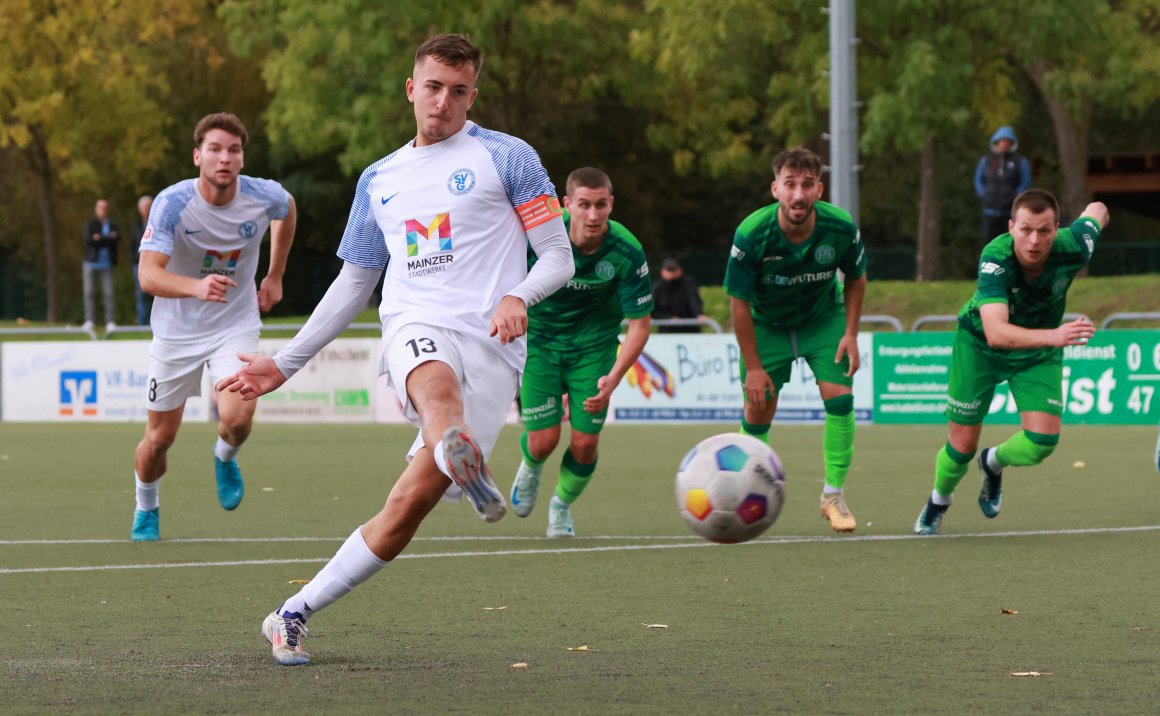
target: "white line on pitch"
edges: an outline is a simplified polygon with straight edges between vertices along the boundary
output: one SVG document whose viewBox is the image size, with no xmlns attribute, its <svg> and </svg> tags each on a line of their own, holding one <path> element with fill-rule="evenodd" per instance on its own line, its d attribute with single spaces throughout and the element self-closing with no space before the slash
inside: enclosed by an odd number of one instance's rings
<svg viewBox="0 0 1160 716">
<path fill-rule="evenodd" d="M 219 537 L 217 538 L 177 538 L 164 540 L 165 544 L 182 543 L 282 543 L 305 542 L 343 542 L 347 537 Z M 415 537 L 411 542 L 452 542 L 501 541 L 541 541 L 545 538 L 541 535 L 488 535 L 486 536 L 449 536 Z M 118 539 L 0 540 L 0 546 L 27 545 L 77 545 L 100 544 L 130 544 L 130 539 Z M 688 535 L 649 536 L 645 535 L 600 535 L 575 538 L 580 541 L 587 540 L 651 541 L 669 540 L 688 540 L 692 538 Z"/>
<path fill-rule="evenodd" d="M 934 536 L 902 535 L 869 535 L 842 537 L 830 536 L 794 536 L 760 539 L 745 543 L 744 546 L 782 544 L 862 542 L 918 540 L 942 540 L 1133 533 L 1160 531 L 1160 525 L 1145 526 L 1016 531 L 954 534 Z M 542 555 L 715 547 L 726 546 L 704 541 L 643 545 L 616 545 L 569 548 L 475 551 L 436 553 L 403 554 L 395 559 L 421 559 L 467 557 Z M 327 562 L 331 557 L 313 558 L 135 564 L 59 567 L 0 568 L 0 574 L 17 574 L 63 572 L 81 572 L 147 569 L 282 565 Z"/>
</svg>

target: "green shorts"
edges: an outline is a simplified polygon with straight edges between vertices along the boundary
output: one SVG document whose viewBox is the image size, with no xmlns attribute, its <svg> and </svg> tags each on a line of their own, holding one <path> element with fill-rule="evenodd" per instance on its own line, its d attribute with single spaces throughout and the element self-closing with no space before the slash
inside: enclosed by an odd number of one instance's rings
<svg viewBox="0 0 1160 716">
<path fill-rule="evenodd" d="M 521 402 L 521 416 L 526 430 L 530 431 L 550 428 L 560 424 L 563 417 L 563 395 L 568 395 L 570 423 L 574 430 L 588 434 L 597 434 L 602 430 L 608 409 L 596 414 L 589 413 L 582 407 L 585 400 L 596 395 L 598 379 L 608 374 L 615 363 L 618 351 L 618 343 L 607 348 L 585 349 L 569 352 L 539 349 L 529 346 L 520 394 Z"/>
<path fill-rule="evenodd" d="M 839 364 L 834 362 L 839 343 L 845 334 L 846 324 L 844 306 L 811 324 L 795 329 L 787 330 L 758 325 L 754 325 L 758 355 L 763 367 L 778 391 L 790 378 L 793 361 L 799 357 L 804 358 L 815 376 L 816 381 L 846 386 L 853 386 L 853 377 L 845 376 L 850 367 L 848 356 L 844 356 Z M 740 377 L 743 384 L 746 376 L 746 369 L 742 361 Z"/>
<path fill-rule="evenodd" d="M 989 411 L 996 386 L 1006 380 L 1019 412 L 1042 412 L 1057 416 L 1063 413 L 1062 390 L 1062 349 L 1028 358 L 1004 355 L 981 345 L 976 338 L 960 328 L 954 338 L 949 378 L 946 414 L 950 421 L 961 424 L 972 425 L 982 423 Z"/>
</svg>

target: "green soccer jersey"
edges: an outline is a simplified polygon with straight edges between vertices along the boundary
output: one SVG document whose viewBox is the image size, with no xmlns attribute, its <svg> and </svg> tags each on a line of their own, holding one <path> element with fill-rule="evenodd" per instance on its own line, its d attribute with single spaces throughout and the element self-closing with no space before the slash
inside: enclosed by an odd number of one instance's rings
<svg viewBox="0 0 1160 716">
<path fill-rule="evenodd" d="M 815 204 L 816 226 L 806 241 L 796 244 L 788 242 L 778 223 L 776 202 L 757 211 L 743 221 L 736 231 L 725 276 L 725 289 L 728 295 L 749 302 L 755 322 L 779 329 L 791 329 L 807 324 L 842 305 L 842 287 L 837 278 L 838 268 L 849 278 L 858 278 L 865 273 L 867 260 L 860 234 L 849 213 L 829 203 L 820 201 Z"/>
<path fill-rule="evenodd" d="M 640 243 L 628 229 L 616 221 L 609 221 L 609 227 L 600 247 L 593 254 L 584 254 L 573 244 L 572 250 L 576 274 L 565 286 L 529 309 L 528 341 L 530 349 L 573 350 L 616 345 L 622 318 L 639 318 L 651 314 L 653 306 L 647 261 Z M 535 262 L 536 257 L 529 247 L 528 258 L 529 269 Z M 570 229 L 570 217 L 565 213 L 565 226 Z"/>
<path fill-rule="evenodd" d="M 1100 234 L 1100 224 L 1090 217 L 1081 217 L 1069 227 L 1059 230 L 1042 273 L 1033 282 L 1027 279 L 1019 265 L 1014 250 L 1014 239 L 1011 234 L 1003 234 L 987 244 L 981 255 L 978 271 L 977 289 L 972 297 L 959 311 L 959 326 L 976 338 L 981 348 L 1006 356 L 1034 357 L 1039 354 L 1045 355 L 1060 349 L 1048 348 L 1012 350 L 996 350 L 988 347 L 979 308 L 988 303 L 1004 303 L 1008 305 L 1010 324 L 1031 329 L 1052 329 L 1061 324 L 1066 309 L 1066 293 L 1076 274 L 1089 262 Z"/>
</svg>

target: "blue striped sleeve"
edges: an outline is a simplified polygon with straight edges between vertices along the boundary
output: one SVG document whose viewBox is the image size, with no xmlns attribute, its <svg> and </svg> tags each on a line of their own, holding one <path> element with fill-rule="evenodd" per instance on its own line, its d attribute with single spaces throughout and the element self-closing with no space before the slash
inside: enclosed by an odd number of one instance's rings
<svg viewBox="0 0 1160 716">
<path fill-rule="evenodd" d="M 193 196 L 197 180 L 185 180 L 169 187 L 162 191 L 153 202 L 148 221 L 146 232 L 142 239 L 141 251 L 153 251 L 171 256 L 174 244 L 174 231 L 180 221 L 181 215 Z"/>
<path fill-rule="evenodd" d="M 287 216 L 289 209 L 289 194 L 277 181 L 250 177 L 244 175 L 239 177 L 240 192 L 244 195 L 255 199 L 265 205 L 266 216 L 272 220 L 282 220 Z"/>
<path fill-rule="evenodd" d="M 469 130 L 469 134 L 480 142 L 490 155 L 507 193 L 513 207 L 518 207 L 540 196 L 556 196 L 556 191 L 537 153 L 529 144 L 518 138 L 503 133 L 485 129 L 476 125 Z"/>
<path fill-rule="evenodd" d="M 389 259 L 389 254 L 382 229 L 376 221 L 370 202 L 370 185 L 379 168 L 391 158 L 393 154 L 366 168 L 358 181 L 350 214 L 337 254 L 344 261 L 368 269 L 383 270 Z"/>
</svg>

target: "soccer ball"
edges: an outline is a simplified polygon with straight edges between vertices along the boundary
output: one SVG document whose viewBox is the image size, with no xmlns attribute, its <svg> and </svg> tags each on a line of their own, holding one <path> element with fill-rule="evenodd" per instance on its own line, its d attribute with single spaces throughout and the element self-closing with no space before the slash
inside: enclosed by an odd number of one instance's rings
<svg viewBox="0 0 1160 716">
<path fill-rule="evenodd" d="M 771 448 L 756 438 L 735 433 L 712 436 L 698 443 L 682 460 L 676 478 L 676 497 L 682 517 L 695 533 L 712 541 L 722 543 L 745 542 L 759 535 L 776 521 L 784 500 L 786 478 L 779 458 Z"/>
</svg>

